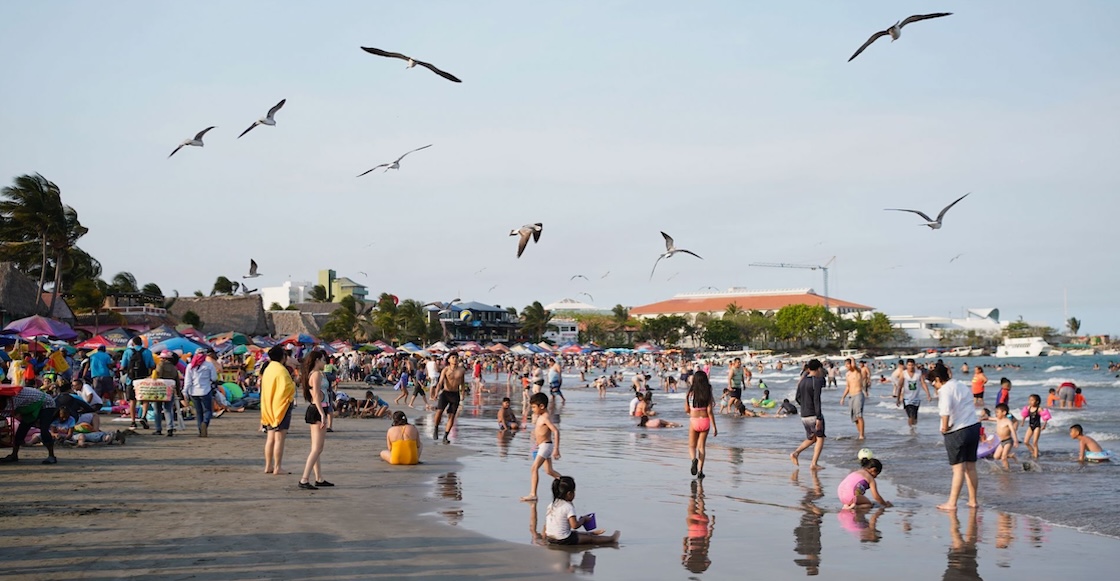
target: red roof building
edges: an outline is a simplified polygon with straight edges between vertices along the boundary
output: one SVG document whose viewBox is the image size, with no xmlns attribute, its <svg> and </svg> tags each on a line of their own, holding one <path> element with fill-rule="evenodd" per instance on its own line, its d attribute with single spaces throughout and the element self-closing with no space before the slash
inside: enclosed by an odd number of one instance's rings
<svg viewBox="0 0 1120 581">
<path fill-rule="evenodd" d="M 632 307 L 629 312 L 633 316 L 640 318 L 649 318 L 664 315 L 685 315 L 694 316 L 700 313 L 721 314 L 732 304 L 745 311 L 757 310 L 766 313 L 773 313 L 786 306 L 802 304 L 811 306 L 824 305 L 826 300 L 810 288 L 755 291 L 734 287 L 726 291 L 714 292 L 681 293 L 670 299 L 646 305 Z M 829 297 L 828 304 L 831 311 L 839 315 L 872 311 L 873 307 Z"/>
</svg>

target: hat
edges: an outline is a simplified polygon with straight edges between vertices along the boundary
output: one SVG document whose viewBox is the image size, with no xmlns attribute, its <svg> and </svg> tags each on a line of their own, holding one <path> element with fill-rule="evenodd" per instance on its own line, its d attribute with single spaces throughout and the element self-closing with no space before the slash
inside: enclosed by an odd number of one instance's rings
<svg viewBox="0 0 1120 581">
<path fill-rule="evenodd" d="M 171 351 L 165 349 L 165 350 L 161 351 L 158 356 L 162 359 L 167 359 L 172 357 L 172 355 Z"/>
</svg>

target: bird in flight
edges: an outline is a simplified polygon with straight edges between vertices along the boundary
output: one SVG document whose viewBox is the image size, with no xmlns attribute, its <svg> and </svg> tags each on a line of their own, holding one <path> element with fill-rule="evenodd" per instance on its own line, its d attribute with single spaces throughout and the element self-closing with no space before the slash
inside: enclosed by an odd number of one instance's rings
<svg viewBox="0 0 1120 581">
<path fill-rule="evenodd" d="M 676 276 L 680 274 L 680 272 L 676 272 L 667 279 L 666 280 L 667 282 L 673 280 Z"/>
<path fill-rule="evenodd" d="M 480 274 L 487 269 L 486 268 L 485 266 L 474 273 L 476 275 Z"/>
<path fill-rule="evenodd" d="M 593 303 L 594 301 L 594 299 L 592 295 L 588 293 L 584 292 L 578 293 L 581 295 L 587 296 Z"/>
<path fill-rule="evenodd" d="M 607 272 L 599 278 L 603 279 L 607 278 L 608 275 L 609 277 L 610 271 L 607 271 Z"/>
<path fill-rule="evenodd" d="M 251 259 L 250 264 L 249 274 L 242 277 L 245 278 L 256 278 L 262 275 L 258 271 L 258 266 L 255 260 Z"/>
<path fill-rule="evenodd" d="M 709 289 L 714 290 L 718 292 L 719 290 L 717 287 L 713 286 L 704 286 L 706 287 L 702 287 L 698 290 L 707 290 Z"/>
<path fill-rule="evenodd" d="M 242 285 L 241 287 L 243 295 L 247 296 L 260 290 L 259 289 L 249 289 L 247 285 Z"/>
<path fill-rule="evenodd" d="M 217 126 L 210 126 L 197 133 L 193 138 L 185 140 L 169 154 L 168 159 L 185 146 L 193 146 L 204 147 L 203 137 L 206 133 Z"/>
<path fill-rule="evenodd" d="M 491 292 L 499 286 L 500 285 L 493 285 L 493 286 L 489 288 L 488 292 Z"/>
<path fill-rule="evenodd" d="M 428 69 L 438 75 L 446 79 L 456 83 L 461 83 L 460 79 L 451 74 L 441 70 L 429 63 L 415 59 L 400 53 L 391 52 L 369 47 L 360 47 L 368 53 L 384 57 L 401 59 L 407 61 L 407 68 L 412 68 L 419 65 Z"/>
<path fill-rule="evenodd" d="M 362 271 L 358 271 L 358 273 L 362 275 L 364 277 L 368 277 L 368 275 L 366 272 Z"/>
<path fill-rule="evenodd" d="M 585 280 L 589 280 L 585 275 L 579 274 L 577 274 L 570 277 L 570 281 L 574 280 L 577 278 L 581 278 Z"/>
<path fill-rule="evenodd" d="M 520 258 L 526 247 L 531 237 L 535 243 L 538 242 L 543 228 L 543 223 L 536 223 L 524 225 L 518 229 L 511 230 L 509 236 L 519 236 L 517 257 Z"/>
<path fill-rule="evenodd" d="M 276 124 L 274 117 L 275 113 L 281 109 L 287 101 L 283 99 L 268 111 L 266 116 L 256 121 L 240 134 L 237 139 L 239 139 L 253 129 L 259 125 L 275 126 Z"/>
<path fill-rule="evenodd" d="M 909 209 L 889 208 L 884 210 L 891 211 L 901 211 L 914 213 L 920 216 L 926 221 L 925 225 L 934 230 L 940 229 L 942 226 L 942 220 L 947 211 L 970 194 L 970 192 L 959 198 L 941 210 L 936 220 L 931 219 L 930 217 L 921 211 Z"/>
<path fill-rule="evenodd" d="M 943 17 L 951 15 L 953 13 L 934 13 L 922 15 L 913 15 L 893 25 L 885 30 L 877 32 L 870 37 L 847 61 L 850 62 L 865 50 L 871 44 L 881 37 L 889 35 L 892 42 L 900 37 L 901 29 L 908 24 L 924 20 Z"/>
<path fill-rule="evenodd" d="M 434 301 L 424 304 L 423 307 L 431 306 L 435 306 L 439 309 L 439 313 L 442 314 L 450 311 L 451 307 L 455 304 L 461 302 L 461 298 L 456 298 L 452 300 L 447 302 Z"/>
<path fill-rule="evenodd" d="M 231 290 L 230 295 L 236 294 L 241 285 L 239 282 L 235 281 L 231 282 Z"/>
<path fill-rule="evenodd" d="M 385 173 L 391 169 L 394 170 L 399 170 L 399 162 L 411 153 L 425 149 L 432 146 L 430 143 L 429 145 L 423 146 L 407 152 L 402 155 L 394 161 L 390 163 L 383 163 L 360 174 L 356 177 L 361 177 L 371 172 L 380 168 L 385 167 Z"/>
<path fill-rule="evenodd" d="M 662 259 L 669 258 L 678 253 L 686 253 L 696 257 L 702 259 L 699 255 L 689 250 L 676 248 L 672 237 L 662 231 L 661 234 L 665 240 L 666 248 L 666 252 L 660 255 L 651 269 L 650 279 L 651 281 L 657 265 Z"/>
<path fill-rule="evenodd" d="M 953 262 L 962 256 L 963 256 L 964 253 L 960 253 L 958 254 L 952 258 L 951 258 L 949 262 L 951 263 Z"/>
</svg>

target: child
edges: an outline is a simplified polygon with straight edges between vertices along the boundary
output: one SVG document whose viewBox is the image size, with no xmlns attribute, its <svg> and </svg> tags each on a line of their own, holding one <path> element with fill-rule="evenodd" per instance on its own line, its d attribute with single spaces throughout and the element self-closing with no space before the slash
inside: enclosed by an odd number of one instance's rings
<svg viewBox="0 0 1120 581">
<path fill-rule="evenodd" d="M 797 407 L 792 403 L 788 399 L 784 399 L 777 412 L 777 416 L 782 417 L 789 415 L 797 415 L 798 413 Z"/>
<path fill-rule="evenodd" d="M 650 419 L 648 416 L 642 415 L 638 427 L 653 428 L 678 428 L 683 426 L 681 424 L 659 419 L 658 418 Z"/>
<path fill-rule="evenodd" d="M 1085 461 L 1087 453 L 1103 454 L 1104 450 L 1094 439 L 1084 434 L 1081 424 L 1075 424 L 1070 427 L 1069 431 L 1071 439 L 1079 440 L 1079 461 Z"/>
<path fill-rule="evenodd" d="M 552 485 L 552 490 L 554 499 L 547 509 L 546 514 L 545 536 L 550 544 L 563 545 L 598 544 L 612 544 L 617 543 L 621 533 L 616 530 L 612 536 L 601 535 L 602 530 L 597 530 L 591 533 L 578 532 L 574 530 L 581 526 L 590 519 L 590 515 L 576 517 L 574 507 L 571 501 L 574 500 L 576 487 L 574 478 L 566 476 L 557 476 Z"/>
<path fill-rule="evenodd" d="M 1075 408 L 1081 408 L 1086 405 L 1086 401 L 1082 393 L 1081 388 L 1075 388 L 1075 395 L 1073 404 Z"/>
<path fill-rule="evenodd" d="M 1021 417 L 1025 419 L 1028 424 L 1028 428 L 1025 434 L 1024 441 L 1031 453 L 1033 458 L 1038 458 L 1039 454 L 1038 442 L 1041 431 L 1044 430 L 1051 417 L 1049 410 L 1041 407 L 1041 400 L 1040 396 L 1036 394 L 1029 395 L 1028 404 L 1021 411 Z M 1050 389 L 1053 395 L 1054 390 Z"/>
<path fill-rule="evenodd" d="M 875 480 L 882 470 L 882 464 L 878 459 L 870 458 L 865 458 L 859 461 L 861 468 L 851 473 L 842 481 L 837 490 L 839 499 L 843 504 L 843 508 L 848 509 L 859 507 L 870 507 L 874 504 L 865 496 L 865 492 L 870 491 L 875 500 L 883 507 L 891 507 L 893 504 L 883 499 L 878 492 Z"/>
<path fill-rule="evenodd" d="M 1014 455 L 1010 453 L 1012 447 L 1017 447 L 1019 443 L 1017 436 L 1017 425 L 1009 415 L 1009 407 L 1005 404 L 1001 403 L 996 406 L 996 422 L 997 436 L 1000 440 L 999 446 L 992 457 L 998 460 L 1002 460 L 1005 468 L 1008 468 L 1008 459 Z"/>
<path fill-rule="evenodd" d="M 1051 408 L 1060 402 L 1060 400 L 1056 392 L 1056 388 L 1050 388 L 1046 405 L 1047 408 Z"/>
<path fill-rule="evenodd" d="M 1000 381 L 1001 388 L 997 396 L 996 404 L 1004 404 L 1010 407 L 1009 399 L 1011 387 L 1011 383 L 1009 379 L 1003 376 Z"/>
<path fill-rule="evenodd" d="M 730 395 L 730 388 L 724 388 L 722 392 L 718 413 L 729 413 Z"/>
<path fill-rule="evenodd" d="M 498 414 L 498 422 L 500 430 L 516 430 L 520 429 L 520 425 L 516 417 L 511 408 L 511 401 L 509 397 L 504 397 L 502 400 L 502 405 Z"/>
<path fill-rule="evenodd" d="M 548 395 L 541 393 L 534 393 L 529 400 L 532 411 L 535 415 L 533 422 L 533 439 L 536 444 L 537 452 L 531 468 L 531 494 L 521 498 L 522 501 L 537 501 L 536 495 L 539 477 L 539 470 L 543 464 L 547 473 L 554 478 L 561 478 L 560 474 L 553 469 L 552 460 L 560 458 L 560 434 L 558 429 L 551 420 L 548 413 Z"/>
</svg>

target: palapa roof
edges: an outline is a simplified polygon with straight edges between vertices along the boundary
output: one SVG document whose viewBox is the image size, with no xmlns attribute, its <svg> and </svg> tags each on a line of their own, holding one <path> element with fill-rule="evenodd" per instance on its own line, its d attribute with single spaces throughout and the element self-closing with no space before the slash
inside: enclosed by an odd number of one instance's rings
<svg viewBox="0 0 1120 581">
<path fill-rule="evenodd" d="M 301 303 L 295 303 L 290 306 L 293 307 L 299 312 L 303 313 L 324 314 L 330 314 L 342 306 L 340 303 L 326 302 L 303 302 Z"/>
<path fill-rule="evenodd" d="M 795 289 L 772 291 L 736 292 L 736 288 L 726 292 L 714 293 L 684 293 L 667 300 L 645 305 L 632 307 L 629 312 L 637 316 L 644 315 L 649 316 L 724 311 L 731 303 L 744 310 L 775 311 L 790 305 L 802 304 L 814 306 L 823 306 L 825 299 L 810 289 Z M 831 297 L 828 300 L 831 309 L 841 308 L 862 311 L 870 311 L 871 307 Z"/>
<path fill-rule="evenodd" d="M 180 321 L 187 311 L 192 311 L 200 317 L 205 333 L 211 334 L 235 331 L 250 336 L 270 334 L 261 295 L 254 295 L 244 296 L 179 297 L 169 310 Z"/>
<path fill-rule="evenodd" d="M 320 326 L 314 315 L 297 311 L 283 311 L 267 311 L 266 315 L 269 319 L 273 337 L 283 337 L 298 334 L 306 334 L 318 337 Z"/>
<path fill-rule="evenodd" d="M 75 315 L 63 297 L 60 294 L 56 303 L 52 302 L 53 292 L 43 292 L 42 297 L 43 304 L 50 306 L 50 318 L 63 321 L 74 322 L 76 319 Z"/>
<path fill-rule="evenodd" d="M 15 264 L 8 262 L 0 262 L 0 304 L 5 312 L 6 317 L 12 320 L 45 313 L 45 305 L 39 304 L 38 299 L 39 294 L 36 283 L 15 268 Z"/>
</svg>

